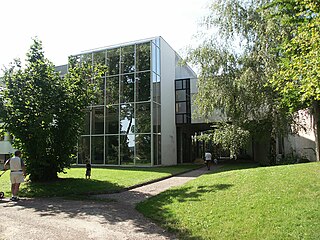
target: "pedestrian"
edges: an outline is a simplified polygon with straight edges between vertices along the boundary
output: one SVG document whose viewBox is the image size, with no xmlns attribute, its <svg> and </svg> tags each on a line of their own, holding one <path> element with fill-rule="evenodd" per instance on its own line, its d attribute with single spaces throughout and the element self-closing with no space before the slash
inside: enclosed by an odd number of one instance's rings
<svg viewBox="0 0 320 240">
<path fill-rule="evenodd" d="M 24 162 L 21 158 L 21 151 L 17 150 L 14 154 L 15 156 L 7 160 L 4 165 L 4 169 L 7 170 L 7 168 L 8 164 L 11 172 L 10 174 L 11 188 L 12 197 L 9 199 L 13 201 L 17 201 L 19 200 L 18 196 L 20 184 L 24 182 L 24 178 L 26 175 L 26 171 Z"/>
<path fill-rule="evenodd" d="M 211 153 L 207 150 L 205 153 L 205 163 L 207 167 L 208 170 L 210 170 L 210 168 L 212 157 Z"/>
<path fill-rule="evenodd" d="M 90 179 L 91 175 L 91 165 L 88 160 L 86 163 L 86 174 L 85 175 L 86 179 Z"/>
</svg>

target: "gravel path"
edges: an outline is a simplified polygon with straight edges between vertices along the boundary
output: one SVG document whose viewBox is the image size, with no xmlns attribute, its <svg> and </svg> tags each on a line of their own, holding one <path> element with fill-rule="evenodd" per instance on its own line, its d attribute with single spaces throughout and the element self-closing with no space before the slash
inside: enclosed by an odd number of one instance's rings
<svg viewBox="0 0 320 240">
<path fill-rule="evenodd" d="M 69 239 L 85 240 L 92 239 L 117 239 L 128 240 L 141 239 L 152 240 L 177 239 L 174 235 L 170 234 L 147 219 L 133 208 L 135 204 L 151 196 L 153 196 L 173 186 L 181 185 L 208 171 L 203 168 L 177 176 L 173 177 L 124 192 L 116 194 L 98 195 L 94 197 L 102 198 L 113 199 L 117 201 L 111 202 L 89 200 L 83 201 L 76 201 L 54 198 L 23 199 L 18 202 L 11 202 L 7 198 L 0 200 L 0 211 L 1 215 L 0 226 L 0 240 L 20 239 L 29 240 L 27 239 L 37 240 L 50 239 L 54 240 Z"/>
</svg>

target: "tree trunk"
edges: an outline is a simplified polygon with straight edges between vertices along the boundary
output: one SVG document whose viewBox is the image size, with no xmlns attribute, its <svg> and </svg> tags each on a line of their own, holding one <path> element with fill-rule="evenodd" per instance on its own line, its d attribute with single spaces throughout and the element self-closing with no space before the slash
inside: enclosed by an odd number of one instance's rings
<svg viewBox="0 0 320 240">
<path fill-rule="evenodd" d="M 316 161 L 320 161 L 320 101 L 314 101 L 313 104 L 313 127 L 315 135 L 315 143 L 316 149 L 315 147 L 316 157 Z"/>
</svg>

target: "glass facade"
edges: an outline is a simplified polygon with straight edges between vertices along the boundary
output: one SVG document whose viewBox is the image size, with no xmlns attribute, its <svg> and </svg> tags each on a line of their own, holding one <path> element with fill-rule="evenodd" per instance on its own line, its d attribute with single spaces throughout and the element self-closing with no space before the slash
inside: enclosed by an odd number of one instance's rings
<svg viewBox="0 0 320 240">
<path fill-rule="evenodd" d="M 83 54 L 75 57 L 80 63 L 87 64 L 105 64 L 108 68 L 101 85 L 101 95 L 96 105 L 89 106 L 86 110 L 86 117 L 82 135 L 79 141 L 78 154 L 78 164 L 83 164 L 87 161 L 97 165 L 129 165 L 146 166 L 161 165 L 161 136 L 160 113 L 161 109 L 160 86 L 161 73 L 160 72 L 160 53 L 159 38 L 149 41 L 136 43 Z"/>
</svg>

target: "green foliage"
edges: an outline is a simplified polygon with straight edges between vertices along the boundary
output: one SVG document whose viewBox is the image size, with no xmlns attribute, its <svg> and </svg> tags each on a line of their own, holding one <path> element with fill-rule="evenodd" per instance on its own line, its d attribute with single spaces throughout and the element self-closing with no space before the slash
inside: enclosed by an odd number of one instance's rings
<svg viewBox="0 0 320 240">
<path fill-rule="evenodd" d="M 283 1 L 275 0 L 269 7 L 273 13 L 271 17 L 273 20 L 278 21 L 281 27 L 289 29 L 288 33 L 278 36 L 281 38 L 280 51 L 278 62 L 279 66 L 273 77 L 269 82 L 279 94 L 279 98 L 283 105 L 291 112 L 306 108 L 312 109 L 314 120 L 314 127 L 316 139 L 316 152 L 317 160 L 320 161 L 320 63 L 320 6 L 319 1 L 309 0 L 295 0 Z"/>
<path fill-rule="evenodd" d="M 211 140 L 215 143 L 220 145 L 224 149 L 228 149 L 230 152 L 230 156 L 236 158 L 238 153 L 239 153 L 239 149 L 244 148 L 248 142 L 248 139 L 250 135 L 249 131 L 243 129 L 234 125 L 228 124 L 220 124 L 220 126 L 216 129 L 209 132 L 211 133 L 207 133 L 203 135 L 196 137 L 200 140 L 207 142 Z"/>
<path fill-rule="evenodd" d="M 34 42 L 27 54 L 26 66 L 22 67 L 20 60 L 15 60 L 9 67 L 4 70 L 4 80 L 6 85 L 6 89 L 2 98 L 3 106 L 1 113 L 7 130 L 15 136 L 15 147 L 22 150 L 27 164 L 27 171 L 30 175 L 30 179 L 34 181 L 43 181 L 57 178 L 57 172 L 64 172 L 64 168 L 69 166 L 71 160 L 75 153 L 75 147 L 83 124 L 84 114 L 83 109 L 89 105 L 94 99 L 95 93 L 94 80 L 99 79 L 99 72 L 94 73 L 92 66 L 74 66 L 69 68 L 69 73 L 62 78 L 59 73 L 55 72 L 54 66 L 49 60 L 45 58 L 41 41 L 34 39 Z"/>
<path fill-rule="evenodd" d="M 319 190 L 320 186 L 319 163 L 302 164 L 268 167 L 252 168 L 252 165 L 225 165 L 216 172 L 204 175 L 182 186 L 168 190 L 139 204 L 136 208 L 146 216 L 159 223 L 165 228 L 177 233 L 179 239 L 256 239 L 320 239 L 319 229 L 320 217 L 320 199 Z"/>
<path fill-rule="evenodd" d="M 188 61 L 200 67 L 200 73 L 198 81 L 198 92 L 195 99 L 198 115 L 207 118 L 214 114 L 217 109 L 221 110 L 224 122 L 219 129 L 214 139 L 216 143 L 221 143 L 234 154 L 250 135 L 265 135 L 270 136 L 272 132 L 282 132 L 287 130 L 286 125 L 279 122 L 287 122 L 290 118 L 290 114 L 284 114 L 278 104 L 276 94 L 271 87 L 267 84 L 276 67 L 276 47 L 279 41 L 275 36 L 282 31 L 277 26 L 277 22 L 272 21 L 268 18 L 269 10 L 263 8 L 270 0 L 253 1 L 239 0 L 219 0 L 213 2 L 210 8 L 211 12 L 204 23 L 207 35 L 201 44 L 196 48 L 190 50 Z"/>
</svg>

